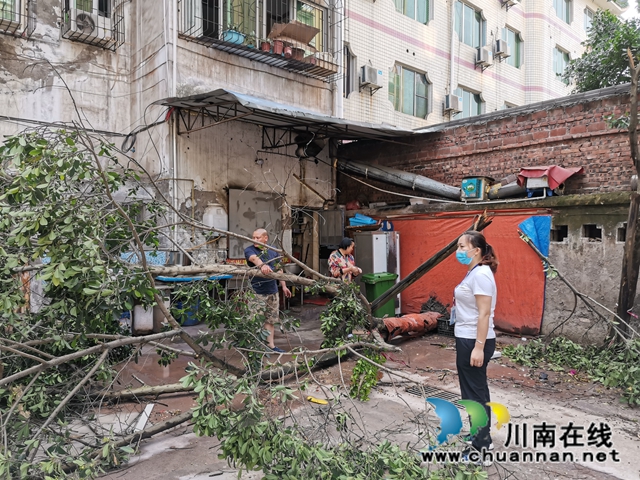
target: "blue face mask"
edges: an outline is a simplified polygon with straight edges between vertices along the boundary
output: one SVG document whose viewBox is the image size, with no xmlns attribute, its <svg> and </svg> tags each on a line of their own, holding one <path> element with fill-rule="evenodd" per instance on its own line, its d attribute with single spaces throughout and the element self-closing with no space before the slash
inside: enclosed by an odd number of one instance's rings
<svg viewBox="0 0 640 480">
<path fill-rule="evenodd" d="M 467 252 L 465 251 L 458 251 L 460 250 L 456 251 L 456 258 L 460 263 L 464 265 L 468 265 L 472 262 L 472 258 L 467 256 Z"/>
</svg>

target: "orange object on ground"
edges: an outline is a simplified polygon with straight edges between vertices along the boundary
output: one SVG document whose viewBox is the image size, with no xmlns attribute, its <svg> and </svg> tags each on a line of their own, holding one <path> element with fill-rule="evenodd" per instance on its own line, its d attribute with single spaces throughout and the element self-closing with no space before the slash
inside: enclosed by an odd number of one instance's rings
<svg viewBox="0 0 640 480">
<path fill-rule="evenodd" d="M 385 318 L 383 319 L 385 326 L 388 331 L 387 341 L 397 336 L 404 334 L 421 334 L 425 332 L 433 330 L 437 328 L 437 319 L 442 315 L 437 312 L 426 312 L 422 313 L 408 314 L 398 318 L 398 317 Z"/>
<path fill-rule="evenodd" d="M 484 230 L 485 237 L 494 248 L 500 265 L 495 276 L 498 294 L 494 318 L 494 325 L 502 331 L 536 336 L 540 331 L 544 306 L 545 276 L 540 259 L 528 245 L 519 238 L 518 224 L 533 215 L 550 214 L 545 210 L 514 210 L 488 212 L 495 215 L 492 224 Z M 482 212 L 461 212 L 393 218 L 394 229 L 401 233 L 401 272 L 405 277 L 471 225 L 474 215 Z M 434 295 L 442 305 L 451 304 L 455 287 L 465 276 L 467 268 L 456 261 L 455 255 L 451 255 L 412 285 L 401 293 L 402 312 L 420 312 L 422 304 Z"/>
</svg>

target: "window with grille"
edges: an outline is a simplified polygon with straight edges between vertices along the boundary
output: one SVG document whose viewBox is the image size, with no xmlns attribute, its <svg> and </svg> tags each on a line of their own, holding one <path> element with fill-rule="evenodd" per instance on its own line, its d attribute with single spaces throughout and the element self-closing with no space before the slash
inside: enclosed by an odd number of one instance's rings
<svg viewBox="0 0 640 480">
<path fill-rule="evenodd" d="M 430 85 L 424 73 L 417 72 L 400 65 L 395 65 L 390 73 L 389 84 L 389 99 L 392 103 L 395 110 L 410 115 L 422 118 L 425 118 L 429 112 L 429 103 L 428 99 L 429 95 Z"/>
<path fill-rule="evenodd" d="M 311 1 L 293 0 L 181 0 L 179 4 L 181 13 L 181 22 L 180 33 L 186 36 L 196 38 L 209 38 L 215 40 L 225 40 L 224 31 L 237 31 L 245 38 L 240 43 L 255 45 L 268 38 L 275 26 L 296 22 L 315 28 L 318 32 L 311 39 L 308 43 L 296 46 L 304 47 L 309 46 L 309 52 L 314 50 L 322 52 L 328 50 L 328 13 L 327 9 Z"/>
<path fill-rule="evenodd" d="M 124 43 L 124 18 L 122 10 L 123 0 L 63 0 L 64 21 L 62 27 L 62 33 L 65 38 L 114 50 Z"/>
<path fill-rule="evenodd" d="M 35 22 L 33 17 L 30 13 L 32 1 L 28 0 L 0 0 L 0 34 L 12 35 L 29 38 L 35 27 Z"/>
</svg>

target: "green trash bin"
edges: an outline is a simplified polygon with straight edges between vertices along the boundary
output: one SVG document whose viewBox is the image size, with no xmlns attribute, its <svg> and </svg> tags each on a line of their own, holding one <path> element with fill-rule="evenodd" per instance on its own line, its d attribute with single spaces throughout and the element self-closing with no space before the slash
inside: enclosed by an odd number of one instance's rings
<svg viewBox="0 0 640 480">
<path fill-rule="evenodd" d="M 374 273 L 372 274 L 366 274 L 362 276 L 362 281 L 364 282 L 366 291 L 366 297 L 369 302 L 371 302 L 383 295 L 387 291 L 392 288 L 396 281 L 398 275 L 394 273 Z M 392 318 L 395 314 L 395 298 L 393 298 L 372 312 L 374 317 L 382 318 L 386 315 Z"/>
</svg>

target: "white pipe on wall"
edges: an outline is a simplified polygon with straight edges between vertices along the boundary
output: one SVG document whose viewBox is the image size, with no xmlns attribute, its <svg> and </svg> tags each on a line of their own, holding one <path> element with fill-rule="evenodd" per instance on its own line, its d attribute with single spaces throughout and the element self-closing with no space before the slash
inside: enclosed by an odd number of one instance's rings
<svg viewBox="0 0 640 480">
<path fill-rule="evenodd" d="M 450 73 L 449 90 L 449 94 L 453 94 L 456 85 L 454 75 L 455 75 L 454 66 L 454 61 L 455 39 L 456 35 L 455 28 L 455 0 L 451 0 L 451 33 L 450 56 Z"/>
</svg>

